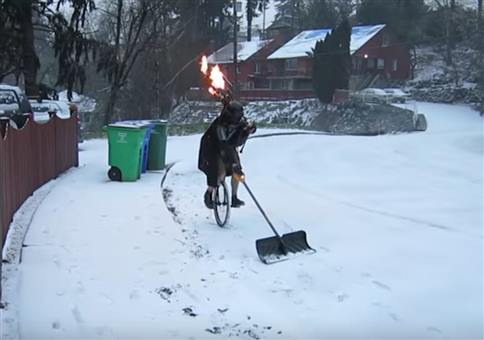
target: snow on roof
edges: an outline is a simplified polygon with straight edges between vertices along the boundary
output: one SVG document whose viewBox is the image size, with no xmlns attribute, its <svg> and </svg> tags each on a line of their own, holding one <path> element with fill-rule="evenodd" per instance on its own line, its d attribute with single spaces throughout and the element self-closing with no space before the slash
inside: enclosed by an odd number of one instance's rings
<svg viewBox="0 0 484 340">
<path fill-rule="evenodd" d="M 250 41 L 238 42 L 237 47 L 237 57 L 238 61 L 244 61 L 260 50 L 269 43 L 272 41 L 270 40 L 256 40 L 254 41 Z M 233 41 L 223 47 L 212 54 L 207 58 L 208 63 L 215 64 L 233 63 Z"/>
<path fill-rule="evenodd" d="M 316 30 L 311 30 L 303 31 L 269 56 L 268 59 L 279 59 L 303 57 L 307 57 L 309 51 L 310 53 L 315 46 L 316 42 L 325 38 L 327 34 L 331 32 L 331 29 L 320 29 Z M 354 26 L 352 29 L 350 49 L 351 54 L 355 53 L 359 49 L 382 29 L 386 26 L 384 25 L 373 25 L 369 26 Z"/>
</svg>

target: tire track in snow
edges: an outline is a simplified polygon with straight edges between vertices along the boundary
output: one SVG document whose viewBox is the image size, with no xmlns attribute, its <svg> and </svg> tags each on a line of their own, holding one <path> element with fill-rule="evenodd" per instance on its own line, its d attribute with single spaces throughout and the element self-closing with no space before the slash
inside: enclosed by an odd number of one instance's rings
<svg viewBox="0 0 484 340">
<path fill-rule="evenodd" d="M 376 209 L 352 203 L 352 202 L 341 200 L 313 190 L 306 187 L 302 187 L 301 185 L 297 185 L 288 179 L 282 176 L 277 176 L 277 179 L 286 184 L 292 187 L 298 188 L 302 188 L 305 192 L 318 197 L 324 197 L 329 200 L 333 201 L 339 204 L 343 205 L 370 213 L 392 218 L 411 222 L 415 224 L 424 225 L 428 227 L 440 230 L 452 232 L 459 232 L 452 227 L 424 220 L 393 213 L 386 211 Z"/>
<path fill-rule="evenodd" d="M 177 173 L 173 170 L 174 162 L 168 166 L 160 184 L 161 192 L 166 206 L 176 223 L 182 227 L 184 240 L 175 240 L 182 244 L 187 253 L 197 260 L 213 262 L 218 262 L 209 251 L 207 245 L 201 243 L 196 227 L 200 223 L 199 219 L 205 217 L 212 222 L 213 217 L 201 203 L 198 208 L 194 203 L 199 197 L 186 190 L 183 182 L 188 180 L 187 173 Z M 270 325 L 266 325 L 256 322 L 250 315 L 243 319 L 230 317 L 226 312 L 236 308 L 231 305 L 223 305 L 224 308 L 220 307 L 213 311 L 210 318 L 211 324 L 204 329 L 207 334 L 220 335 L 229 338 L 261 339 L 267 337 L 272 338 L 282 336 L 282 331 L 274 328 Z M 192 284 L 177 284 L 169 287 L 161 286 L 155 290 L 162 300 L 179 305 L 182 300 L 189 299 L 191 305 L 182 309 L 183 315 L 195 318 L 200 315 L 199 311 L 207 308 L 198 308 L 204 304 L 192 289 Z M 239 271 L 220 270 L 211 272 L 211 279 L 202 278 L 201 282 L 218 281 L 218 275 L 227 276 L 236 281 L 240 280 Z M 180 206 L 181 201 L 186 204 L 182 207 L 190 212 L 183 212 Z M 242 261 L 241 271 L 246 263 Z M 210 305 L 211 297 L 206 297 Z M 218 228 L 213 221 L 214 226 Z"/>
<path fill-rule="evenodd" d="M 181 226 L 188 225 L 192 226 L 195 222 L 192 217 L 182 212 L 177 204 L 180 200 L 177 196 L 180 192 L 184 192 L 179 187 L 179 183 L 172 178 L 179 177 L 183 177 L 183 174 L 173 173 L 171 177 L 172 183 L 168 184 L 168 174 L 176 163 L 176 162 L 169 164 L 166 168 L 165 173 L 161 181 L 160 186 L 162 194 L 166 207 L 171 214 L 175 223 Z M 175 240 L 185 246 L 189 243 L 189 253 L 196 258 L 201 258 L 206 256 L 210 256 L 210 252 L 204 244 L 200 243 L 197 230 L 193 229 L 182 228 L 181 230 L 184 235 L 184 241 L 180 240 Z M 196 213 L 192 216 L 197 217 L 200 215 Z"/>
</svg>

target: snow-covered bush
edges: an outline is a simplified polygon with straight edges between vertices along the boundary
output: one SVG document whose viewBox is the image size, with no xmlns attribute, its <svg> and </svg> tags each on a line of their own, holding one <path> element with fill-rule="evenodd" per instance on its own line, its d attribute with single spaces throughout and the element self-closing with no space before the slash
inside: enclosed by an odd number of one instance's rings
<svg viewBox="0 0 484 340">
<path fill-rule="evenodd" d="M 322 111 L 318 117 L 313 122 L 312 127 L 316 129 L 332 133 L 344 134 L 373 135 L 403 132 L 411 132 L 416 130 L 416 116 L 413 111 L 396 107 L 388 104 L 382 104 L 366 103 L 358 99 L 354 99 L 348 102 L 336 105 L 329 105 L 323 106 Z"/>
</svg>

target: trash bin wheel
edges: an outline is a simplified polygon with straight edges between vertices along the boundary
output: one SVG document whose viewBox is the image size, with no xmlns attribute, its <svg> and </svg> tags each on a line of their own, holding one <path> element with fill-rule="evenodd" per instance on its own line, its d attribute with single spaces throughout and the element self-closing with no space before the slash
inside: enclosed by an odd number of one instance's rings
<svg viewBox="0 0 484 340">
<path fill-rule="evenodd" d="M 108 177 L 113 181 L 120 181 L 122 180 L 122 176 L 121 171 L 119 168 L 115 167 L 111 167 L 108 172 Z"/>
</svg>

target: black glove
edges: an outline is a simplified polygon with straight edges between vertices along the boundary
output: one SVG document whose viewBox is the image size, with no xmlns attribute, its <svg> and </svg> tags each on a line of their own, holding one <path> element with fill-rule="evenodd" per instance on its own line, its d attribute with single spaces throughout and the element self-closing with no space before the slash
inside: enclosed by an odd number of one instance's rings
<svg viewBox="0 0 484 340">
<path fill-rule="evenodd" d="M 248 124 L 245 128 L 245 129 L 247 132 L 247 133 L 251 134 L 255 133 L 257 128 L 256 127 L 255 123 L 252 122 Z"/>
</svg>

